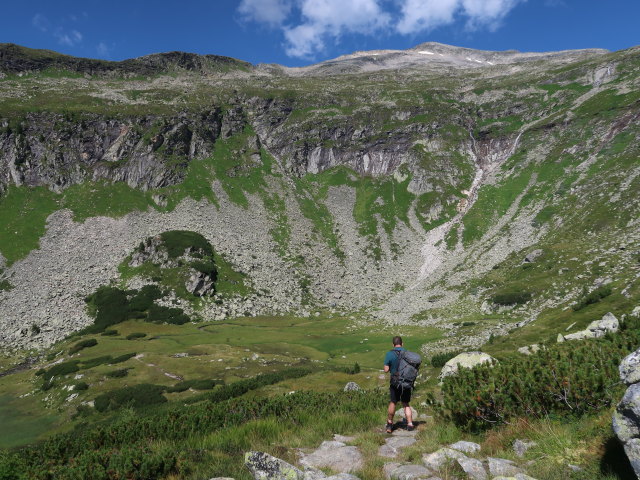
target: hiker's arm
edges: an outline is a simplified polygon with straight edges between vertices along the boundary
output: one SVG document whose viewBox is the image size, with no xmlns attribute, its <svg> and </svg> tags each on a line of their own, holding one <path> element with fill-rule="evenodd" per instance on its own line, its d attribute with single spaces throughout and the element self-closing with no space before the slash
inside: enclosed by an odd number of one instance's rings
<svg viewBox="0 0 640 480">
<path fill-rule="evenodd" d="M 387 373 L 389 372 L 390 368 L 388 365 L 384 365 L 384 372 Z"/>
</svg>

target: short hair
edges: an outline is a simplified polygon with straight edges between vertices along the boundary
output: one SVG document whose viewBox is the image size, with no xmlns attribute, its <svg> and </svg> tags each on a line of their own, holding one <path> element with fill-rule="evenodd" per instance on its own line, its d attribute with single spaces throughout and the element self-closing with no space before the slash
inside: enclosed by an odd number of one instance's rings
<svg viewBox="0 0 640 480">
<path fill-rule="evenodd" d="M 392 341 L 394 346 L 397 345 L 403 345 L 403 342 L 401 337 L 399 336 L 395 336 Z"/>
</svg>

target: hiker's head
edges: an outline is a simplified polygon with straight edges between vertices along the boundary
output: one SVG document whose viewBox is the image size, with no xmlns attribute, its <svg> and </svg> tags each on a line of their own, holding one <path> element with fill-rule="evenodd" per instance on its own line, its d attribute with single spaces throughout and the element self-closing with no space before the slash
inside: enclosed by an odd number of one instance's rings
<svg viewBox="0 0 640 480">
<path fill-rule="evenodd" d="M 397 346 L 402 346 L 403 344 L 402 338 L 399 336 L 395 336 L 392 341 L 395 348 Z"/>
</svg>

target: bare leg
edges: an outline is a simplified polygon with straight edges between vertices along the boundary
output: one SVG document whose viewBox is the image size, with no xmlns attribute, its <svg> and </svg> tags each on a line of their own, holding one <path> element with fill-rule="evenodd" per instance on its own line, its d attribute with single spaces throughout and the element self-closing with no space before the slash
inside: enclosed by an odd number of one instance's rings
<svg viewBox="0 0 640 480">
<path fill-rule="evenodd" d="M 411 408 L 408 403 L 403 403 L 405 414 L 405 416 L 407 421 L 407 425 L 413 425 L 412 418 L 412 413 Z"/>
<path fill-rule="evenodd" d="M 388 408 L 388 414 L 387 423 L 393 423 L 393 419 L 395 414 L 396 407 L 396 403 L 392 402 L 390 402 Z"/>
</svg>

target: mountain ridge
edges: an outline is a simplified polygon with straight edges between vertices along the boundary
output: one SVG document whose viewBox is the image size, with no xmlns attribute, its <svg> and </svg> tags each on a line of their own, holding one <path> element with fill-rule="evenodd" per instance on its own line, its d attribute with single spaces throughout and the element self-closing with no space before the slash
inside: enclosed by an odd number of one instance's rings
<svg viewBox="0 0 640 480">
<path fill-rule="evenodd" d="M 205 74 L 231 70 L 256 71 L 276 71 L 293 74 L 300 72 L 318 72 L 328 65 L 349 63 L 353 60 L 367 57 L 388 56 L 414 57 L 420 55 L 424 61 L 434 60 L 426 57 L 433 55 L 446 58 L 443 62 L 448 66 L 463 68 L 476 67 L 479 62 L 486 65 L 507 64 L 551 58 L 574 60 L 578 57 L 611 53 L 607 50 L 595 48 L 556 51 L 550 52 L 521 52 L 516 50 L 494 51 L 487 51 L 449 45 L 436 42 L 425 42 L 404 50 L 384 50 L 358 51 L 301 67 L 289 67 L 277 64 L 253 64 L 232 57 L 210 54 L 198 54 L 180 51 L 159 52 L 119 61 L 102 60 L 65 55 L 51 50 L 30 48 L 10 43 L 0 43 L 0 73 L 22 73 L 32 71 L 41 71 L 49 68 L 64 69 L 89 74 L 107 74 L 117 72 L 128 74 L 150 75 L 169 72 L 176 69 Z M 418 57 L 399 65 L 393 62 L 390 66 L 377 65 L 378 70 L 398 67 L 419 66 L 425 63 Z"/>
</svg>

